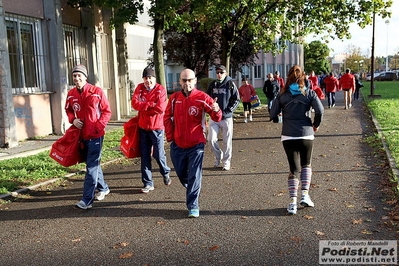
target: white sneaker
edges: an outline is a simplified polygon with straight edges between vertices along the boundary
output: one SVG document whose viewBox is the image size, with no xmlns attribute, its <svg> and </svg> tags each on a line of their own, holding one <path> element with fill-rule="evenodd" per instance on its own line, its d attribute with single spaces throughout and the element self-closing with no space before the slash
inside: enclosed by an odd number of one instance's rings
<svg viewBox="0 0 399 266">
<path fill-rule="evenodd" d="M 252 121 L 253 121 L 252 114 L 250 117 L 249 115 L 249 120 Z"/>
<path fill-rule="evenodd" d="M 108 190 L 99 192 L 95 197 L 96 200 L 100 201 L 104 200 L 105 196 L 109 194 L 110 192 L 109 188 Z"/>
<path fill-rule="evenodd" d="M 247 119 L 244 119 L 244 123 L 247 123 Z"/>
<path fill-rule="evenodd" d="M 288 213 L 288 214 L 293 215 L 295 215 L 297 212 L 297 204 L 293 203 L 290 203 L 287 209 Z"/>
<path fill-rule="evenodd" d="M 311 200 L 309 195 L 302 195 L 302 197 L 300 203 L 302 206 L 307 207 L 314 207 L 314 204 L 312 200 Z"/>
<path fill-rule="evenodd" d="M 154 190 L 154 187 L 149 185 L 146 186 L 141 189 L 141 193 L 149 193 L 149 192 Z"/>
<path fill-rule="evenodd" d="M 224 171 L 229 171 L 230 169 L 230 163 L 225 163 L 222 169 Z"/>
</svg>

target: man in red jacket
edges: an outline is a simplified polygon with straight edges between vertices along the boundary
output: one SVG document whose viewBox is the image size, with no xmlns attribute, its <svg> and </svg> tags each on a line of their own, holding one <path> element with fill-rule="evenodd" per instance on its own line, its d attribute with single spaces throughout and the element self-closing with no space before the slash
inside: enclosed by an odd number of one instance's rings
<svg viewBox="0 0 399 266">
<path fill-rule="evenodd" d="M 164 146 L 164 130 L 163 119 L 166 106 L 167 94 L 166 89 L 161 85 L 156 82 L 155 73 L 153 69 L 149 68 L 144 68 L 142 77 L 144 82 L 138 85 L 135 90 L 132 99 L 132 107 L 139 112 L 139 139 L 141 155 L 141 170 L 143 186 L 141 190 L 142 193 L 148 193 L 154 189 L 154 183 L 152 177 L 151 150 L 152 150 L 153 155 L 159 166 L 159 170 L 162 176 L 165 185 L 170 185 L 171 181 L 169 173 L 171 169 L 167 164 Z"/>
<path fill-rule="evenodd" d="M 81 209 L 91 209 L 94 198 L 98 200 L 103 200 L 106 195 L 110 193 L 109 187 L 104 180 L 103 174 L 100 163 L 103 140 L 105 133 L 105 128 L 111 117 L 111 112 L 109 103 L 102 89 L 86 82 L 88 74 L 86 67 L 82 65 L 76 65 L 72 72 L 74 84 L 77 86 L 68 92 L 65 107 L 69 122 L 81 130 L 86 158 L 86 172 L 83 190 L 83 198 L 75 206 Z M 98 189 L 99 193 L 95 196 L 95 189 Z"/>
<path fill-rule="evenodd" d="M 338 89 L 339 91 L 339 83 L 337 79 L 331 71 L 328 76 L 324 78 L 325 90 L 327 95 L 328 103 L 328 108 L 331 108 L 335 106 L 335 94 Z"/>
<path fill-rule="evenodd" d="M 355 90 L 355 77 L 351 74 L 350 73 L 350 69 L 348 68 L 347 67 L 346 72 L 340 79 L 340 90 L 341 88 L 344 92 L 344 95 L 345 109 L 351 108 L 352 106 L 352 94 Z"/>
<path fill-rule="evenodd" d="M 188 217 L 195 218 L 199 216 L 199 204 L 198 200 L 200 194 L 202 178 L 202 166 L 204 155 L 204 149 L 206 142 L 205 132 L 206 118 L 206 114 L 209 114 L 212 120 L 218 122 L 222 120 L 222 112 L 217 102 L 217 98 L 213 99 L 207 94 L 202 91 L 195 88 L 197 80 L 194 71 L 185 68 L 180 75 L 180 83 L 182 90 L 171 95 L 165 111 L 164 122 L 167 142 L 171 142 L 170 147 L 170 155 L 177 175 L 181 183 L 186 189 L 186 205 L 189 211 Z"/>
</svg>

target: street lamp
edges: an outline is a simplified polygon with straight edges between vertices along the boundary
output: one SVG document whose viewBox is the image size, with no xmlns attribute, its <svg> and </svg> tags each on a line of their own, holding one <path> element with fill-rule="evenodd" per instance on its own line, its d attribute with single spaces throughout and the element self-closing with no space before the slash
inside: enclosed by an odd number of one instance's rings
<svg viewBox="0 0 399 266">
<path fill-rule="evenodd" d="M 388 71 L 388 43 L 389 29 L 388 31 L 390 21 L 388 20 L 386 20 L 385 23 L 387 26 L 387 34 L 386 49 L 386 67 L 385 71 Z"/>
</svg>

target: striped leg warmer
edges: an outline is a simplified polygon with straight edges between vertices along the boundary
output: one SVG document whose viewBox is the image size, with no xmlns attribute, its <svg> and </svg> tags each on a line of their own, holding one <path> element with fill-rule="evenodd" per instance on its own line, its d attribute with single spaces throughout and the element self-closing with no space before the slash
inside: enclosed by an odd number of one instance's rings
<svg viewBox="0 0 399 266">
<path fill-rule="evenodd" d="M 310 187 L 311 181 L 312 171 L 311 167 L 303 167 L 301 170 L 301 184 L 302 194 L 308 194 L 309 189 Z"/>
</svg>

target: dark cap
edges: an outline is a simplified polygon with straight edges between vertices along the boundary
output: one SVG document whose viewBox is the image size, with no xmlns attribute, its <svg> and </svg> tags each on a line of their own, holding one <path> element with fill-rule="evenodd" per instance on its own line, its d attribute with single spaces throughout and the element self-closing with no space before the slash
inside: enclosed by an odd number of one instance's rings
<svg viewBox="0 0 399 266">
<path fill-rule="evenodd" d="M 248 80 L 245 76 L 244 78 L 243 76 L 242 81 L 248 81 Z"/>
<path fill-rule="evenodd" d="M 86 79 L 88 75 L 86 67 L 83 65 L 77 65 L 73 68 L 72 73 L 77 72 L 84 74 L 86 77 Z"/>
<path fill-rule="evenodd" d="M 151 68 L 148 67 L 143 70 L 143 74 L 142 76 L 143 78 L 146 77 L 150 76 L 155 77 L 155 71 Z"/>
<path fill-rule="evenodd" d="M 226 67 L 223 65 L 217 65 L 216 68 L 216 70 L 220 70 L 227 71 Z"/>
</svg>

